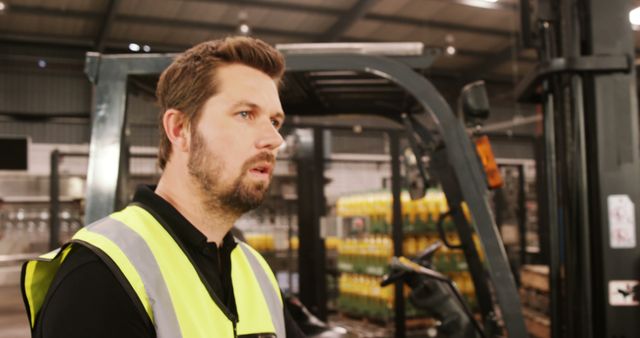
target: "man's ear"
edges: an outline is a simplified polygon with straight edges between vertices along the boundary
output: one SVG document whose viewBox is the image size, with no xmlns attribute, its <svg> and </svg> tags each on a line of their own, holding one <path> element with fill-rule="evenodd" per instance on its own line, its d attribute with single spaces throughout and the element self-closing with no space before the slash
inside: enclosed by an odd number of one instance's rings
<svg viewBox="0 0 640 338">
<path fill-rule="evenodd" d="M 164 114 L 162 122 L 165 132 L 175 151 L 188 152 L 190 143 L 190 134 L 189 125 L 185 114 L 179 110 L 173 109 L 167 109 Z"/>
</svg>

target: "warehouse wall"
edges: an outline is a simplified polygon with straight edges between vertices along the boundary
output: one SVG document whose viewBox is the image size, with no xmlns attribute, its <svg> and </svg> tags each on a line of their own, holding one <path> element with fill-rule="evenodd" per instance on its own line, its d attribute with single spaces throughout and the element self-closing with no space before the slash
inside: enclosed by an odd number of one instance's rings
<svg viewBox="0 0 640 338">
<path fill-rule="evenodd" d="M 159 108 L 155 103 L 155 99 L 144 95 L 129 94 L 127 100 L 128 136 L 131 145 L 157 147 L 159 138 L 158 120 Z"/>
<path fill-rule="evenodd" d="M 54 143 L 77 144 L 89 142 L 90 134 L 87 122 L 63 121 L 53 121 L 49 122 L 20 120 L 0 118 L 0 136 L 26 136 L 30 137 L 32 142 L 39 143 Z"/>
<path fill-rule="evenodd" d="M 77 144 L 88 143 L 90 139 L 90 119 L 92 108 L 92 86 L 81 68 L 75 67 L 68 69 L 40 69 L 34 64 L 27 66 L 10 67 L 6 66 L 0 67 L 0 136 L 29 136 L 33 143 Z M 137 146 L 157 146 L 157 130 L 156 125 L 158 110 L 153 99 L 143 95 L 129 94 L 127 101 L 129 125 L 128 131 L 130 143 Z"/>
<path fill-rule="evenodd" d="M 0 101 L 0 111 L 16 113 L 37 113 L 45 115 L 70 114 L 85 116 L 90 110 L 90 83 L 85 75 L 77 72 L 43 71 L 33 71 L 21 69 L 13 70 L 3 70 L 0 80 L 0 93 L 3 97 Z"/>
<path fill-rule="evenodd" d="M 89 134 L 88 122 L 90 114 L 91 98 L 91 87 L 89 82 L 82 72 L 77 70 L 54 70 L 40 69 L 34 64 L 29 67 L 0 67 L 0 135 L 12 135 L 29 136 L 34 143 L 85 143 L 89 141 Z"/>
</svg>

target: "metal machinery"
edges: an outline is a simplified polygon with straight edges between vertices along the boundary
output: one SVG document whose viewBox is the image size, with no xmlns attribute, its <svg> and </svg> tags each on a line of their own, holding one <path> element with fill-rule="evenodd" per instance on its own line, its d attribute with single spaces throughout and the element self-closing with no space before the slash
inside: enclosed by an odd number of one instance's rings
<svg viewBox="0 0 640 338">
<path fill-rule="evenodd" d="M 544 112 L 545 161 L 546 191 L 539 194 L 547 196 L 546 205 L 539 205 L 547 213 L 543 222 L 548 226 L 550 244 L 547 253 L 550 265 L 551 321 L 553 337 L 640 337 L 640 308 L 638 304 L 640 272 L 640 250 L 637 245 L 637 218 L 640 213 L 640 147 L 636 81 L 634 40 L 628 14 L 632 4 L 624 0 L 539 0 L 535 1 L 521 1 L 524 45 L 537 48 L 541 61 L 536 70 L 523 80 L 516 90 L 519 100 L 538 104 Z"/>
<path fill-rule="evenodd" d="M 350 101 L 348 106 L 340 106 L 340 102 L 324 102 L 308 91 L 283 93 L 285 110 L 290 116 L 310 109 L 312 114 L 325 116 L 347 111 L 353 113 L 378 114 L 396 121 L 405 126 L 404 130 L 417 144 L 412 148 L 431 157 L 429 174 L 436 176 L 443 186 L 472 274 L 486 330 L 490 332 L 497 321 L 494 302 L 499 308 L 506 333 L 511 337 L 527 337 L 515 282 L 489 206 L 487 184 L 482 167 L 466 131 L 449 106 L 429 80 L 413 69 L 427 69 L 435 57 L 432 53 L 410 56 L 387 57 L 356 52 L 344 53 L 331 52 L 319 53 L 287 51 L 286 56 L 288 81 L 308 82 L 315 75 L 320 74 L 359 79 L 381 79 L 390 87 L 396 88 L 394 101 L 381 102 L 383 94 L 375 93 L 373 99 Z M 91 53 L 87 56 L 86 71 L 95 86 L 95 110 L 92 122 L 86 215 L 87 224 L 108 214 L 124 203 L 120 183 L 126 178 L 127 144 L 125 134 L 127 77 L 133 75 L 157 75 L 171 63 L 173 55 L 102 55 Z M 306 248 L 299 253 L 300 269 L 301 300 L 312 309 L 321 307 L 324 274 L 321 242 L 319 232 L 319 216 L 323 213 L 322 190 L 322 148 L 321 133 L 316 130 L 313 145 L 307 153 L 298 159 L 299 171 L 313 175 L 313 183 L 298 186 L 308 187 L 299 191 L 300 219 L 300 246 Z M 400 166 L 400 131 L 389 132 L 392 163 L 393 222 L 394 256 L 402 256 L 402 226 L 400 196 L 401 185 Z M 402 294 L 402 282 L 396 282 L 395 313 L 396 337 L 404 337 L 404 302 Z M 466 222 L 460 204 L 465 201 L 474 219 L 475 229 L 482 243 L 482 248 L 476 248 L 471 238 L 471 225 Z M 483 250 L 486 255 L 486 270 L 479 261 L 477 250 Z"/>
</svg>

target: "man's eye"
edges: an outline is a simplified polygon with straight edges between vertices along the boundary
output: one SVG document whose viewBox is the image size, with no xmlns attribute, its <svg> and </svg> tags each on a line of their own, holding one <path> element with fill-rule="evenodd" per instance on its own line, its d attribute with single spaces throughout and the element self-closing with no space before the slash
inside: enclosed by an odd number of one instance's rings
<svg viewBox="0 0 640 338">
<path fill-rule="evenodd" d="M 239 115 L 244 119 L 246 119 L 250 118 L 250 112 L 246 111 L 243 111 L 239 112 Z"/>
<path fill-rule="evenodd" d="M 279 127 L 281 123 L 280 122 L 280 121 L 273 119 L 271 121 L 273 126 L 277 128 L 278 127 Z"/>
</svg>

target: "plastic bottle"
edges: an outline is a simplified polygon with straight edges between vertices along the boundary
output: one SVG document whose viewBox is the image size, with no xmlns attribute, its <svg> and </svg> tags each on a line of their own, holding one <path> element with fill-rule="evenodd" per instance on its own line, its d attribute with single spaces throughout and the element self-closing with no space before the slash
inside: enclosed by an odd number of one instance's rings
<svg viewBox="0 0 640 338">
<path fill-rule="evenodd" d="M 417 216 L 416 219 L 416 232 L 423 233 L 428 230 L 429 216 L 428 217 L 427 199 L 426 201 L 427 196 L 426 196 L 416 201 L 415 202 L 415 207 Z"/>
<path fill-rule="evenodd" d="M 382 200 L 381 204 L 383 205 L 384 215 L 384 232 L 387 233 L 390 231 L 392 223 L 392 214 L 393 216 L 392 209 L 392 195 L 388 193 L 387 193 L 382 196 Z"/>
<path fill-rule="evenodd" d="M 365 270 L 369 268 L 374 266 L 374 254 L 373 256 L 374 250 L 374 238 L 371 236 L 366 236 L 363 241 L 363 267 Z"/>
<path fill-rule="evenodd" d="M 415 256 L 418 250 L 417 244 L 416 237 L 412 236 L 409 236 L 405 238 L 403 248 L 403 254 L 408 257 L 412 257 Z"/>
<path fill-rule="evenodd" d="M 439 221 L 440 211 L 436 195 L 433 191 L 429 191 L 426 197 L 426 204 L 428 217 L 427 228 L 428 230 L 435 231 L 436 227 L 436 223 Z"/>
<path fill-rule="evenodd" d="M 341 258 L 342 258 L 341 261 L 348 267 L 352 265 L 351 258 L 351 248 L 353 239 L 349 238 L 348 238 L 343 241 L 343 250 Z"/>
<path fill-rule="evenodd" d="M 437 196 L 438 213 L 439 213 L 437 221 L 438 219 L 439 221 L 440 215 L 443 215 L 450 210 L 445 196 L 444 193 L 438 193 Z M 445 230 L 446 231 L 452 228 L 451 227 L 450 217 L 445 217 L 443 221 L 442 220 L 442 225 Z"/>
<path fill-rule="evenodd" d="M 450 259 L 449 255 L 450 251 L 447 247 L 443 245 L 438 251 L 436 254 L 437 259 L 436 262 L 437 262 L 436 269 L 441 272 L 447 272 L 451 271 Z"/>
<path fill-rule="evenodd" d="M 418 252 L 422 252 L 424 250 L 428 247 L 430 243 L 429 238 L 427 235 L 422 235 L 418 236 L 417 244 Z"/>
<path fill-rule="evenodd" d="M 343 308 L 344 296 L 343 298 L 344 288 L 344 274 L 340 274 L 338 278 L 338 287 L 337 302 L 336 306 L 338 310 L 342 310 Z"/>
</svg>

